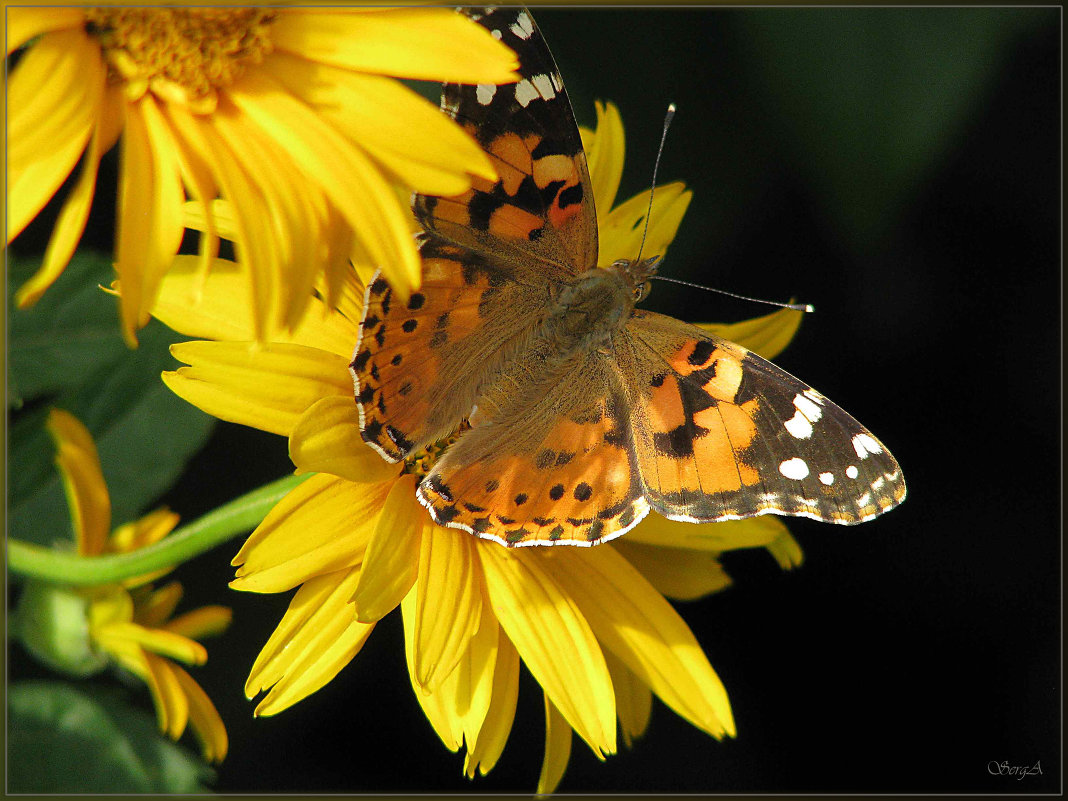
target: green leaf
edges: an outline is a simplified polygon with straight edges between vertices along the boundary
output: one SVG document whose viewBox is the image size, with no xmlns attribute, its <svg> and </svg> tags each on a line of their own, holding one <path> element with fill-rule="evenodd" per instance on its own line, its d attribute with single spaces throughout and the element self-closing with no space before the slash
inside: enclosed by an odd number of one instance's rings
<svg viewBox="0 0 1068 801">
<path fill-rule="evenodd" d="M 27 309 L 16 309 L 13 304 L 14 291 L 37 269 L 37 264 L 12 257 L 9 265 L 8 296 L 9 324 L 8 407 L 18 409 L 27 401 L 45 394 L 76 386 L 101 369 L 122 359 L 127 351 L 119 330 L 115 299 L 104 293 L 99 287 L 108 285 L 114 277 L 110 258 L 98 253 L 77 252 L 63 273 L 35 305 Z"/>
<path fill-rule="evenodd" d="M 94 691 L 92 695 L 76 686 L 60 682 L 29 681 L 14 684 L 8 690 L 8 791 L 18 793 L 204 793 L 211 789 L 205 785 L 214 777 L 213 771 L 189 751 L 160 736 L 154 717 L 143 710 L 128 707 L 119 693 Z"/>
<path fill-rule="evenodd" d="M 738 15 L 748 45 L 749 64 L 760 80 L 759 92 L 769 99 L 766 113 L 833 216 L 861 250 L 875 246 L 895 221 L 895 212 L 921 184 L 932 164 L 958 140 L 1021 33 L 1042 19 L 1042 9 L 974 7 L 970 8 L 853 8 L 756 10 Z"/>
<path fill-rule="evenodd" d="M 136 518 L 174 483 L 189 458 L 205 444 L 215 420 L 177 397 L 162 384 L 160 372 L 176 367 L 168 346 L 182 338 L 155 320 L 139 333 L 139 348 L 132 350 L 123 345 L 113 301 L 96 286 L 105 276 L 98 256 L 79 259 L 75 275 L 91 292 L 83 298 L 83 287 L 57 283 L 42 298 L 42 305 L 54 291 L 61 290 L 53 300 L 55 315 L 45 319 L 61 327 L 49 334 L 48 323 L 15 323 L 22 311 L 12 311 L 11 366 L 20 401 L 35 398 L 35 404 L 12 418 L 8 457 L 9 473 L 8 519 L 10 536 L 44 545 L 71 538 L 70 514 L 54 460 L 54 447 L 43 426 L 48 407 L 55 406 L 71 412 L 86 425 L 96 441 L 104 476 L 111 495 L 113 527 Z M 63 346 L 68 338 L 83 360 L 70 359 Z M 114 341 L 117 347 L 85 348 L 85 342 Z M 42 376 L 35 376 L 29 366 L 31 355 L 42 360 L 36 367 Z M 78 363 L 74 370 L 57 367 L 57 363 Z M 76 318 L 61 322 L 63 308 Z M 99 339 L 88 333 L 100 324 Z M 23 361 L 17 372 L 15 353 Z"/>
</svg>

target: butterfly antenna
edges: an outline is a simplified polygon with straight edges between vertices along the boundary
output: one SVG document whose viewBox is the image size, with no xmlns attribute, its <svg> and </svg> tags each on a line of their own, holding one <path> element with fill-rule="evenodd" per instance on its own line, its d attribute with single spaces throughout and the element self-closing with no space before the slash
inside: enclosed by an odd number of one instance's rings
<svg viewBox="0 0 1068 801">
<path fill-rule="evenodd" d="M 716 288 L 710 287 L 660 275 L 651 275 L 648 280 L 660 280 L 717 293 L 739 299 L 798 311 L 810 313 L 816 311 L 811 304 L 787 304 L 743 295 Z"/>
<path fill-rule="evenodd" d="M 651 213 L 653 198 L 655 192 L 657 172 L 668 129 L 672 121 L 676 111 L 676 107 L 674 103 L 670 103 L 666 113 L 660 142 L 654 165 L 652 181 L 649 200 L 640 247 L 635 262 L 640 261 L 650 222 Z"/>
</svg>

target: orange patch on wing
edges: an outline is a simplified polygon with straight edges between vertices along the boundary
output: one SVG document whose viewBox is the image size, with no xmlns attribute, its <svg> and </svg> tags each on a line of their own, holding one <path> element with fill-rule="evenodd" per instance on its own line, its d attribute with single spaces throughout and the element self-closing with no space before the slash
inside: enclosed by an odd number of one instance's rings
<svg viewBox="0 0 1068 801">
<path fill-rule="evenodd" d="M 717 400 L 729 403 L 733 401 L 742 382 L 744 373 L 742 361 L 744 350 L 738 353 L 719 347 L 714 348 L 705 340 L 688 340 L 669 360 L 669 365 L 682 375 L 686 376 L 702 370 L 706 370 L 714 365 L 716 374 L 703 386 L 709 395 Z"/>
<path fill-rule="evenodd" d="M 461 527 L 476 534 L 508 544 L 521 545 L 567 541 L 585 543 L 598 542 L 633 524 L 647 508 L 640 494 L 639 482 L 632 476 L 626 448 L 616 438 L 615 421 L 603 413 L 595 420 L 560 419 L 537 445 L 521 453 L 497 454 L 465 464 L 451 465 L 448 454 L 419 490 L 430 504 L 439 522 Z M 477 427 L 464 436 L 479 436 Z"/>
<path fill-rule="evenodd" d="M 497 169 L 503 189 L 510 196 L 515 196 L 524 177 L 532 172 L 532 163 L 529 146 L 517 134 L 508 133 L 500 136 L 491 143 L 487 151 Z M 487 189 L 482 191 L 491 191 Z"/>
<path fill-rule="evenodd" d="M 536 215 L 511 205 L 504 205 L 490 215 L 489 226 L 489 232 L 503 239 L 515 239 L 528 240 L 531 232 L 544 226 L 543 220 Z"/>
<path fill-rule="evenodd" d="M 695 415 L 695 423 L 709 432 L 694 442 L 694 462 L 700 466 L 700 484 L 705 492 L 729 492 L 760 483 L 759 471 L 739 460 L 739 453 L 752 443 L 757 433 L 757 428 L 752 416 L 755 412 L 757 401 L 753 400 L 741 407 L 726 403 L 720 403 Z"/>
<path fill-rule="evenodd" d="M 543 188 L 556 181 L 562 181 L 569 186 L 578 183 L 578 174 L 573 157 L 565 155 L 556 154 L 543 157 L 533 162 L 533 170 L 532 175 L 537 186 Z"/>
<path fill-rule="evenodd" d="M 362 430 L 365 441 L 376 445 L 391 458 L 398 459 L 406 454 L 405 443 L 418 442 L 424 432 L 428 417 L 435 400 L 435 390 L 443 381 L 440 347 L 447 342 L 455 342 L 471 334 L 483 324 L 479 309 L 481 296 L 489 286 L 488 278 L 480 273 L 469 285 L 459 259 L 447 256 L 424 258 L 424 279 L 421 289 L 406 303 L 399 301 L 384 281 L 378 279 L 369 287 L 360 342 L 350 366 L 357 383 L 356 398 L 362 413 Z"/>
<path fill-rule="evenodd" d="M 666 432 L 684 424 L 686 420 L 677 379 L 672 375 L 667 375 L 660 386 L 653 388 L 646 411 L 649 425 L 653 430 Z"/>
</svg>

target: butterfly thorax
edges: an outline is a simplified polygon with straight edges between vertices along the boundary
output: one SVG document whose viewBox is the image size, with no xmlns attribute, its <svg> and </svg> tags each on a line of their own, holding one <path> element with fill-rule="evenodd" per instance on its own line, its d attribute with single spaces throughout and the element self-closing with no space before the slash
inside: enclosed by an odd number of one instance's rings
<svg viewBox="0 0 1068 801">
<path fill-rule="evenodd" d="M 542 329 L 543 336 L 551 343 L 553 351 L 560 356 L 606 348 L 615 332 L 625 325 L 636 300 L 634 291 L 623 272 L 614 266 L 610 268 L 596 268 L 576 276 L 571 282 L 559 285 L 555 290 Z"/>
</svg>

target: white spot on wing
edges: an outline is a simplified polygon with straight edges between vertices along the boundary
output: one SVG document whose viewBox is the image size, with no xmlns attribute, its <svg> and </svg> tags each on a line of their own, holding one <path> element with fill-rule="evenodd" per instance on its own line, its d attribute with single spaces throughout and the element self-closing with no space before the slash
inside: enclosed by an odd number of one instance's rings
<svg viewBox="0 0 1068 801">
<path fill-rule="evenodd" d="M 849 465 L 846 470 L 846 475 L 851 479 L 856 479 L 859 473 L 858 469 L 853 465 Z"/>
<path fill-rule="evenodd" d="M 881 490 L 885 483 L 884 477 L 880 477 L 871 483 L 872 489 L 877 492 Z"/>
<path fill-rule="evenodd" d="M 852 439 L 852 443 L 859 458 L 863 459 L 870 455 L 882 453 L 883 449 L 875 439 L 866 433 L 862 433 L 855 435 Z"/>
<path fill-rule="evenodd" d="M 493 84 L 478 84 L 476 88 L 476 98 L 480 105 L 488 105 L 492 100 L 497 90 L 497 86 Z"/>
<path fill-rule="evenodd" d="M 793 437 L 800 439 L 807 439 L 811 437 L 813 433 L 813 428 L 809 418 L 798 408 L 793 417 L 785 422 L 784 426 Z"/>
<path fill-rule="evenodd" d="M 493 29 L 492 31 L 491 29 L 491 34 L 495 39 L 500 40 L 502 37 L 501 31 L 498 29 Z"/>
<path fill-rule="evenodd" d="M 808 476 L 809 470 L 805 461 L 797 457 L 782 462 L 779 466 L 779 471 L 784 477 L 796 480 L 801 480 Z"/>
<path fill-rule="evenodd" d="M 516 84 L 515 89 L 515 96 L 518 103 L 525 109 L 532 100 L 536 99 L 540 96 L 536 88 L 527 79 L 523 79 Z"/>
<path fill-rule="evenodd" d="M 834 482 L 834 477 L 833 473 L 827 472 L 821 473 L 818 475 L 820 482 L 827 486 L 831 486 Z"/>
<path fill-rule="evenodd" d="M 546 100 L 550 100 L 554 98 L 556 94 L 549 76 L 545 74 L 539 74 L 531 78 L 532 83 L 542 98 Z"/>
<path fill-rule="evenodd" d="M 814 403 L 822 406 L 827 401 L 821 394 L 810 388 L 809 388 L 800 393 L 803 395 Z"/>
<path fill-rule="evenodd" d="M 798 393 L 793 400 L 793 404 L 799 413 L 805 416 L 810 422 L 814 423 L 820 420 L 822 415 L 822 411 L 819 405 L 808 397 L 803 393 Z"/>
<path fill-rule="evenodd" d="M 549 75 L 554 89 L 558 92 L 563 89 L 563 85 L 562 80 L 559 74 L 554 72 Z"/>
<path fill-rule="evenodd" d="M 509 26 L 512 33 L 522 40 L 528 39 L 533 34 L 533 26 L 529 16 L 526 12 L 520 12 L 516 18 L 516 22 Z"/>
</svg>

